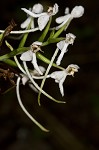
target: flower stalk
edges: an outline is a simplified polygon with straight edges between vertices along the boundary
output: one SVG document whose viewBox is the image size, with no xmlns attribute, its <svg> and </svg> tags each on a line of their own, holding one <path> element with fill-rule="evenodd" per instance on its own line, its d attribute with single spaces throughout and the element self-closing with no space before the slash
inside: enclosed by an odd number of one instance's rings
<svg viewBox="0 0 99 150">
<path fill-rule="evenodd" d="M 59 7 L 57 3 L 56 2 L 53 6 L 49 6 L 47 11 L 45 11 L 45 9 L 43 5 L 39 3 L 34 5 L 28 9 L 24 8 L 20 8 L 25 14 L 26 12 L 27 17 L 20 25 L 21 30 L 20 28 L 18 31 L 14 31 L 13 28 L 16 24 L 11 24 L 4 30 L 0 30 L 0 51 L 3 51 L 3 44 L 5 44 L 9 48 L 11 52 L 5 53 L 6 54 L 0 56 L 0 61 L 8 64 L 8 65 L 19 69 L 17 74 L 15 74 L 16 79 L 14 87 L 16 86 L 16 93 L 19 104 L 21 108 L 28 117 L 31 120 L 43 131 L 48 132 L 49 130 L 42 126 L 39 122 L 35 120 L 25 107 L 22 102 L 20 94 L 20 83 L 24 86 L 28 84 L 28 87 L 38 94 L 38 101 L 39 107 L 41 104 L 41 94 L 45 95 L 48 99 L 53 101 L 57 103 L 66 103 L 65 101 L 59 100 L 56 99 L 47 93 L 43 89 L 45 82 L 48 78 L 56 80 L 55 81 L 55 83 L 58 83 L 60 93 L 62 97 L 63 97 L 65 93 L 64 90 L 64 85 L 63 85 L 66 79 L 67 75 L 72 76 L 74 77 L 74 73 L 79 71 L 79 66 L 75 64 L 71 64 L 66 67 L 60 65 L 65 56 L 65 54 L 68 50 L 69 43 L 73 45 L 76 36 L 74 34 L 70 33 L 66 33 L 67 28 L 68 28 L 71 22 L 74 18 L 78 18 L 82 16 L 84 14 L 84 10 L 83 6 L 75 6 L 72 10 L 70 14 L 69 10 L 70 9 L 66 7 L 64 15 L 58 17 L 54 20 L 55 16 L 59 11 Z M 14 43 L 10 44 L 9 40 L 10 38 L 10 34 L 16 34 L 12 38 L 13 41 L 17 40 L 18 33 L 19 34 L 21 34 L 17 42 L 19 42 L 17 48 L 13 47 Z M 45 52 L 46 50 L 49 54 L 52 49 L 52 54 L 53 54 L 50 59 L 46 57 L 45 56 Z M 29 33 L 31 33 L 33 42 L 30 45 L 29 38 Z M 52 26 L 52 25 L 53 20 L 54 21 L 59 25 L 53 26 Z M 49 64 L 47 68 L 40 65 L 42 61 L 42 65 L 47 64 Z M 38 37 L 34 35 L 38 32 L 40 32 L 40 36 Z M 66 38 L 61 36 L 62 32 L 66 34 Z M 52 66 L 54 69 L 58 69 L 56 72 L 56 70 L 52 72 L 51 71 Z M 40 80 L 40 86 L 37 82 L 35 81 Z M 5 40 L 5 36 L 7 38 L 5 42 L 3 43 L 4 39 Z M 35 40 L 34 36 L 38 38 Z M 52 46 L 51 48 L 49 47 Z M 31 65 L 32 62 L 32 67 Z M 2 72 L 1 74 L 2 77 Z M 1 70 L 2 71 L 2 67 Z"/>
</svg>

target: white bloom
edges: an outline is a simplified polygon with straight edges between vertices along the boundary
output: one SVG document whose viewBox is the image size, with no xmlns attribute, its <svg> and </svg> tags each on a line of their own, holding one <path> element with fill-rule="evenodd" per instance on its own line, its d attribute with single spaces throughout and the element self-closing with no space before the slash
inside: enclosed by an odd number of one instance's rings
<svg viewBox="0 0 99 150">
<path fill-rule="evenodd" d="M 43 74 L 38 66 L 36 56 L 36 52 L 40 50 L 41 50 L 40 47 L 42 44 L 42 42 L 39 42 L 37 41 L 35 42 L 31 45 L 30 50 L 29 49 L 26 53 L 25 51 L 23 54 L 22 53 L 20 59 L 23 61 L 31 61 L 31 62 L 36 70 L 38 71 L 41 76 Z"/>
<path fill-rule="evenodd" d="M 25 74 L 21 73 L 20 75 L 22 76 L 21 81 L 22 79 L 22 84 L 24 85 L 28 82 L 29 87 L 34 91 L 38 93 L 38 91 L 35 87 L 30 81 L 29 83 L 29 77 Z M 38 70 L 33 69 L 35 70 L 30 70 L 30 75 L 31 73 L 32 78 L 37 79 L 42 79 L 38 77 L 40 77 L 40 74 L 36 71 Z M 39 68 L 43 74 L 45 72 L 45 68 L 43 66 L 39 66 Z"/>
<path fill-rule="evenodd" d="M 31 21 L 31 28 L 34 28 L 34 19 L 36 16 L 37 18 L 39 14 L 40 15 L 43 11 L 43 6 L 39 3 L 37 4 L 36 4 L 32 7 L 34 8 L 29 8 L 29 10 L 28 10 L 24 8 L 20 8 L 28 14 L 28 18 L 21 24 L 21 28 L 27 28 Z M 31 13 L 34 14 L 34 18 L 33 16 L 31 17 L 30 13 L 31 15 Z"/>
<path fill-rule="evenodd" d="M 44 29 L 48 22 L 50 18 L 50 16 L 51 16 L 55 15 L 58 11 L 58 5 L 55 3 L 53 7 L 49 7 L 49 8 L 46 14 L 43 15 L 38 18 L 38 25 L 40 30 L 42 31 Z"/>
<path fill-rule="evenodd" d="M 43 12 L 42 14 L 42 12 L 37 14 L 26 9 L 27 8 L 22 8 L 23 12 L 24 11 L 29 15 L 34 18 L 38 18 L 38 22 L 39 30 L 42 31 L 44 29 L 48 22 L 50 18 L 50 16 L 51 16 L 55 15 L 58 11 L 58 5 L 55 3 L 53 7 L 49 7 L 48 11 L 47 12 Z"/>
<path fill-rule="evenodd" d="M 56 80 L 54 81 L 57 83 L 59 83 L 59 87 L 61 95 L 64 96 L 64 91 L 63 84 L 67 76 L 67 75 L 71 75 L 74 76 L 74 73 L 77 72 L 78 72 L 79 67 L 77 65 L 71 64 L 67 67 L 67 68 L 62 71 L 56 71 L 50 74 L 50 77 Z"/>
<path fill-rule="evenodd" d="M 57 30 L 60 28 L 66 23 L 70 20 L 74 19 L 72 18 L 77 18 L 81 17 L 84 13 L 84 7 L 82 6 L 75 6 L 72 10 L 70 14 L 69 11 L 66 7 L 65 12 L 66 15 L 56 18 L 56 22 L 61 25 L 58 26 L 54 28 Z"/>
<path fill-rule="evenodd" d="M 57 42 L 57 48 L 61 50 L 61 52 L 56 62 L 57 65 L 60 65 L 62 59 L 64 55 L 67 51 L 67 48 L 69 44 L 73 44 L 74 41 L 76 37 L 74 37 L 76 36 L 71 33 L 67 33 L 69 34 L 66 34 L 66 39 L 62 41 L 61 40 L 58 44 Z"/>
</svg>

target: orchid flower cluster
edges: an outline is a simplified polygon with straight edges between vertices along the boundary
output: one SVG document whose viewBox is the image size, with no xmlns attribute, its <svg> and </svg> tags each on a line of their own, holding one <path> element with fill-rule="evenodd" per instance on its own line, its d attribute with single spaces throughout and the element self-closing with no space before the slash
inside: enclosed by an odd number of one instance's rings
<svg viewBox="0 0 99 150">
<path fill-rule="evenodd" d="M 64 10 L 64 15 L 56 18 L 55 21 L 57 25 L 55 27 L 51 27 L 52 17 L 59 13 L 59 7 L 57 3 L 54 4 L 53 7 L 49 7 L 47 11 L 44 11 L 44 8 L 42 4 L 38 3 L 38 4 L 33 5 L 33 7 L 28 9 L 24 8 L 20 9 L 27 14 L 27 17 L 25 21 L 21 23 L 20 28 L 23 30 L 15 31 L 11 29 L 13 29 L 13 25 L 9 25 L 5 30 L 0 30 L 0 45 L 2 45 L 2 41 L 4 40 L 5 36 L 8 36 L 10 34 L 22 34 L 21 39 L 19 45 L 17 49 L 14 49 L 12 45 L 6 40 L 5 42 L 6 46 L 12 51 L 8 54 L 7 54 L 0 56 L 0 61 L 7 63 L 12 66 L 17 67 L 18 67 L 19 71 L 19 73 L 14 75 L 17 77 L 16 86 L 16 92 L 18 101 L 22 109 L 29 118 L 42 130 L 48 132 L 48 130 L 44 127 L 32 117 L 32 116 L 26 109 L 22 102 L 19 89 L 20 87 L 20 83 L 24 85 L 28 84 L 31 89 L 37 93 L 38 93 L 38 102 L 39 106 L 41 104 L 40 102 L 41 94 L 43 94 L 49 98 L 51 100 L 58 103 L 65 103 L 64 101 L 60 101 L 56 99 L 44 91 L 43 88 L 46 79 L 50 78 L 55 80 L 59 87 L 60 93 L 63 98 L 64 94 L 64 89 L 63 85 L 67 76 L 69 75 L 74 76 L 74 72 L 78 72 L 79 66 L 75 64 L 71 64 L 64 68 L 60 66 L 65 54 L 68 50 L 69 44 L 73 45 L 74 41 L 76 37 L 74 34 L 70 33 L 66 33 L 66 34 L 65 38 L 60 36 L 62 32 L 66 32 L 66 30 L 70 23 L 74 18 L 78 18 L 82 16 L 84 14 L 84 10 L 83 6 L 76 6 L 71 10 L 73 11 L 69 12 L 69 8 L 66 7 L 65 12 Z M 44 55 L 43 47 L 46 46 L 45 47 L 49 45 L 50 44 L 55 44 L 56 48 L 52 55 L 51 59 L 46 58 Z M 29 47 L 25 47 L 26 40 L 28 39 L 29 33 L 36 34 L 36 31 L 39 31 L 41 35 L 36 41 L 33 41 Z M 47 69 L 40 65 L 38 65 L 38 59 L 48 64 L 48 65 Z M 53 67 L 59 69 L 51 73 L 49 73 L 52 66 Z M 29 62 L 33 65 L 32 69 L 28 68 L 27 62 Z M 41 80 L 41 85 L 39 86 L 36 81 L 37 80 Z M 49 35 L 48 39 L 46 37 Z M 19 57 L 16 56 L 19 55 Z"/>
</svg>

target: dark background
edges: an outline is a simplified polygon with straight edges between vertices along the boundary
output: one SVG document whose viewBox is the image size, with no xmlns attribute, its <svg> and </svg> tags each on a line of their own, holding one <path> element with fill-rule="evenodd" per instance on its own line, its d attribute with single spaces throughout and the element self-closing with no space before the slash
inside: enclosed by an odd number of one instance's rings
<svg viewBox="0 0 99 150">
<path fill-rule="evenodd" d="M 0 6 L 0 29 L 5 29 L 12 18 L 15 20 L 18 25 L 26 19 L 26 14 L 21 11 L 20 7 L 32 7 L 36 3 L 40 2 L 44 5 L 45 9 L 49 6 L 54 4 L 55 2 L 59 4 L 59 10 L 60 15 L 64 14 L 65 7 L 69 7 L 71 11 L 73 7 L 77 5 L 81 5 L 84 6 L 85 10 L 83 17 L 73 20 L 70 25 L 66 32 L 70 32 L 75 34 L 77 38 L 76 39 L 74 45 L 69 47 L 69 50 L 62 62 L 62 66 L 65 67 L 72 63 L 77 64 L 81 67 L 79 71 L 74 78 L 68 76 L 64 84 L 65 95 L 62 99 L 57 85 L 51 80 L 47 80 L 44 89 L 56 98 L 66 101 L 66 104 L 58 104 L 51 101 L 42 95 L 41 100 L 41 107 L 38 106 L 37 99 L 37 94 L 35 93 L 26 86 L 20 86 L 21 91 L 21 96 L 24 104 L 30 113 L 41 123 L 51 131 L 48 133 L 44 133 L 34 124 L 27 117 L 21 109 L 17 101 L 16 95 L 15 88 L 9 92 L 3 95 L 0 95 L 0 150 L 64 150 L 99 150 L 99 86 L 99 76 L 98 72 L 99 66 L 98 38 L 99 34 L 98 31 L 99 21 L 98 19 L 99 15 L 98 11 L 99 9 L 99 5 L 97 0 L 92 1 L 88 0 L 74 0 L 48 1 L 16 0 L 3 0 Z M 2 92 L 7 89 L 9 85 L 9 81 L 6 82 L 2 79 L 0 79 L 0 87 Z M 13 43 L 16 48 L 18 41 L 16 41 Z M 27 44 L 31 43 L 31 37 Z M 52 54 L 48 52 L 49 53 L 48 57 Z M 54 47 L 50 47 L 51 50 Z"/>
</svg>

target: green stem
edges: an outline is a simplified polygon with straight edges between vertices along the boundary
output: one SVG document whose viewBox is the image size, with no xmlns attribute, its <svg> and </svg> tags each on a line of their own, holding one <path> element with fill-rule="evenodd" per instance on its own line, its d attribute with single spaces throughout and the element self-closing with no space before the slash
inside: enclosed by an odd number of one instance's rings
<svg viewBox="0 0 99 150">
<path fill-rule="evenodd" d="M 25 44 L 26 40 L 28 36 L 28 33 L 24 34 L 24 35 L 18 47 L 23 47 Z"/>
</svg>

